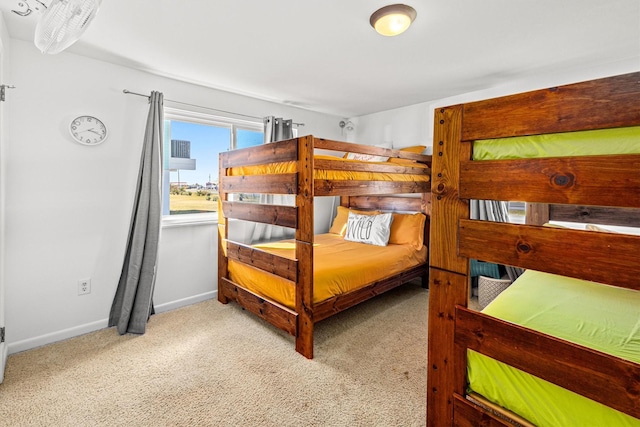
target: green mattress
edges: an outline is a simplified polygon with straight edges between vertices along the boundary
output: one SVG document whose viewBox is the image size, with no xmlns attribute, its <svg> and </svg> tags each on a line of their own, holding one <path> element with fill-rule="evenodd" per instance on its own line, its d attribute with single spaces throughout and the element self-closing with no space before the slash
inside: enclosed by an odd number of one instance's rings
<svg viewBox="0 0 640 427">
<path fill-rule="evenodd" d="M 635 127 L 561 133 L 531 136 L 480 140 L 473 143 L 473 160 L 491 160 L 548 157 L 561 157 L 581 155 L 640 154 L 640 127 Z"/>
<path fill-rule="evenodd" d="M 529 270 L 482 311 L 492 316 L 638 363 L 640 363 L 640 292 Z M 640 420 L 621 413 L 598 403 L 470 350 L 468 356 L 469 389 L 539 426 L 639 426 Z M 640 154 L 640 126 L 632 127 L 474 141 L 473 160 L 492 160 L 597 155 Z"/>
<path fill-rule="evenodd" d="M 640 363 L 640 292 L 531 270 L 527 271 L 483 310 L 486 314 L 631 361 Z M 478 353 L 468 350 L 468 377 L 470 390 L 540 426 L 640 426 L 640 420 L 624 414 Z"/>
</svg>

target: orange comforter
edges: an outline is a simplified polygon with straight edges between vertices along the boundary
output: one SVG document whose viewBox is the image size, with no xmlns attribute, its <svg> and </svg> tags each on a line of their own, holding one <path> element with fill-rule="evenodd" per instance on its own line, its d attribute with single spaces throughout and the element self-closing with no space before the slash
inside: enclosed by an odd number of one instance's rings
<svg viewBox="0 0 640 427">
<path fill-rule="evenodd" d="M 346 241 L 342 236 L 334 234 L 315 235 L 314 252 L 314 304 L 335 296 L 357 289 L 375 281 L 389 277 L 425 262 L 427 257 L 427 248 L 423 246 L 419 251 L 411 245 L 402 245 L 390 244 L 384 247 Z M 229 260 L 229 273 L 230 279 L 251 291 L 290 308 L 295 308 L 295 283 L 253 267 Z M 269 244 L 255 245 L 259 248 L 295 260 L 295 242 L 290 240 Z"/>
<path fill-rule="evenodd" d="M 398 181 L 427 182 L 431 179 L 429 174 L 411 174 L 376 172 L 336 170 L 314 169 L 314 179 L 335 180 L 378 181 Z M 230 169 L 229 175 L 234 176 L 261 175 L 293 173 L 297 172 L 297 161 L 289 161 L 253 166 L 234 167 Z M 366 163 L 393 166 L 393 163 L 383 162 L 365 162 L 358 160 L 343 159 L 338 157 L 322 155 L 316 155 L 315 159 L 324 159 L 352 163 Z M 427 169 L 427 166 L 416 162 L 411 164 L 403 164 L 403 166 L 408 166 Z"/>
</svg>

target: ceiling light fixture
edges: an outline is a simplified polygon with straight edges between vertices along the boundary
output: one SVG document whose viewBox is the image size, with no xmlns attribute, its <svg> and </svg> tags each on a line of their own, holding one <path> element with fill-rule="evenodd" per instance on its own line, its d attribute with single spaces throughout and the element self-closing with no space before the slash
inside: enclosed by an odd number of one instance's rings
<svg viewBox="0 0 640 427">
<path fill-rule="evenodd" d="M 398 35 L 407 30 L 416 17 L 417 13 L 415 9 L 410 6 L 402 4 L 395 4 L 386 6 L 374 12 L 370 18 L 370 25 L 380 34 L 386 36 L 393 36 Z"/>
</svg>

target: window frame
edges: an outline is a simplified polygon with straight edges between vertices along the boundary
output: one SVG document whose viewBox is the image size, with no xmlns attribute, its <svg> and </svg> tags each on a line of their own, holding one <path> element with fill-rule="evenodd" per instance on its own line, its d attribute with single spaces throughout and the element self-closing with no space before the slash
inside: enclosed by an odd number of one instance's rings
<svg viewBox="0 0 640 427">
<path fill-rule="evenodd" d="M 183 108 L 167 107 L 165 106 L 164 110 L 163 125 L 163 133 L 165 130 L 164 124 L 167 120 L 184 122 L 230 129 L 230 135 L 229 147 L 227 151 L 235 149 L 237 143 L 236 138 L 236 133 L 238 129 L 264 132 L 264 127 L 263 122 L 257 119 L 254 121 L 242 119 L 237 119 Z M 163 138 L 162 197 L 162 208 L 163 212 L 161 222 L 161 228 L 168 228 L 189 225 L 205 225 L 210 224 L 214 225 L 218 224 L 218 212 L 172 215 L 164 213 L 165 205 L 165 199 L 169 197 L 168 191 L 169 187 L 166 181 L 169 177 L 170 172 L 165 167 L 165 161 L 167 142 Z M 169 136 L 171 128 L 169 124 Z"/>
</svg>

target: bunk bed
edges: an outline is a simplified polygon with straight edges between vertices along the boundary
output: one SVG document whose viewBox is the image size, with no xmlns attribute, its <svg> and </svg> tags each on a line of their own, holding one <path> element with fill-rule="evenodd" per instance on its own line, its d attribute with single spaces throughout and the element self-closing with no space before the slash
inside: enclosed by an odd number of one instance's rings
<svg viewBox="0 0 640 427">
<path fill-rule="evenodd" d="M 426 288 L 428 271 L 426 248 L 429 238 L 430 190 L 430 170 L 431 156 L 421 154 L 422 148 L 398 150 L 304 136 L 288 140 L 221 153 L 219 159 L 219 196 L 220 204 L 218 262 L 218 300 L 223 303 L 234 301 L 247 310 L 295 337 L 295 350 L 308 358 L 313 358 L 313 338 L 314 324 L 363 301 L 420 277 Z M 338 221 L 347 221 L 349 212 L 360 214 L 390 213 L 397 219 L 390 225 L 403 223 L 411 215 L 420 216 L 422 226 L 414 229 L 416 237 L 387 245 L 392 252 L 415 245 L 415 249 L 400 255 L 395 267 L 371 276 L 368 269 L 350 273 L 359 283 L 320 295 L 320 276 L 325 278 L 343 274 L 345 270 L 332 270 L 340 258 L 326 259 L 325 254 L 344 250 L 344 232 Z M 234 219 L 285 227 L 295 230 L 295 238 L 290 241 L 250 245 L 229 240 L 229 221 Z M 314 196 L 340 196 L 339 212 L 329 233 L 314 236 Z M 294 206 L 241 202 L 238 195 L 247 194 L 295 194 Z M 363 243 L 347 242 L 360 246 L 368 258 L 384 259 L 385 255 L 369 252 L 375 248 Z M 340 245 L 340 249 L 325 249 L 330 244 Z"/>
<path fill-rule="evenodd" d="M 602 79 L 436 109 L 434 116 L 434 152 L 432 190 L 427 406 L 427 426 L 596 425 L 640 425 L 640 292 L 640 236 L 624 233 L 596 232 L 548 225 L 549 220 L 640 227 L 640 72 Z M 469 308 L 469 259 L 520 267 L 526 272 L 481 312 Z M 525 225 L 469 220 L 470 200 L 526 201 L 528 211 Z M 522 142 L 526 137 L 552 140 L 556 148 L 539 157 L 535 146 L 530 157 L 521 158 Z M 501 157 L 484 157 L 483 150 L 497 142 L 512 150 Z M 611 317 L 632 322 L 620 331 L 612 327 Z M 592 141 L 609 137 L 602 150 L 591 151 Z M 577 337 L 557 329 L 573 327 L 584 334 Z M 631 142 L 625 144 L 616 132 L 632 133 Z M 595 343 L 610 330 L 619 336 L 605 338 L 608 344 Z M 579 415 L 570 410 L 580 400 Z M 534 382 L 517 383 L 515 375 Z M 548 397 L 549 389 L 563 393 Z M 556 311 L 544 307 L 550 301 Z M 611 348 L 611 341 L 621 348 Z"/>
</svg>

